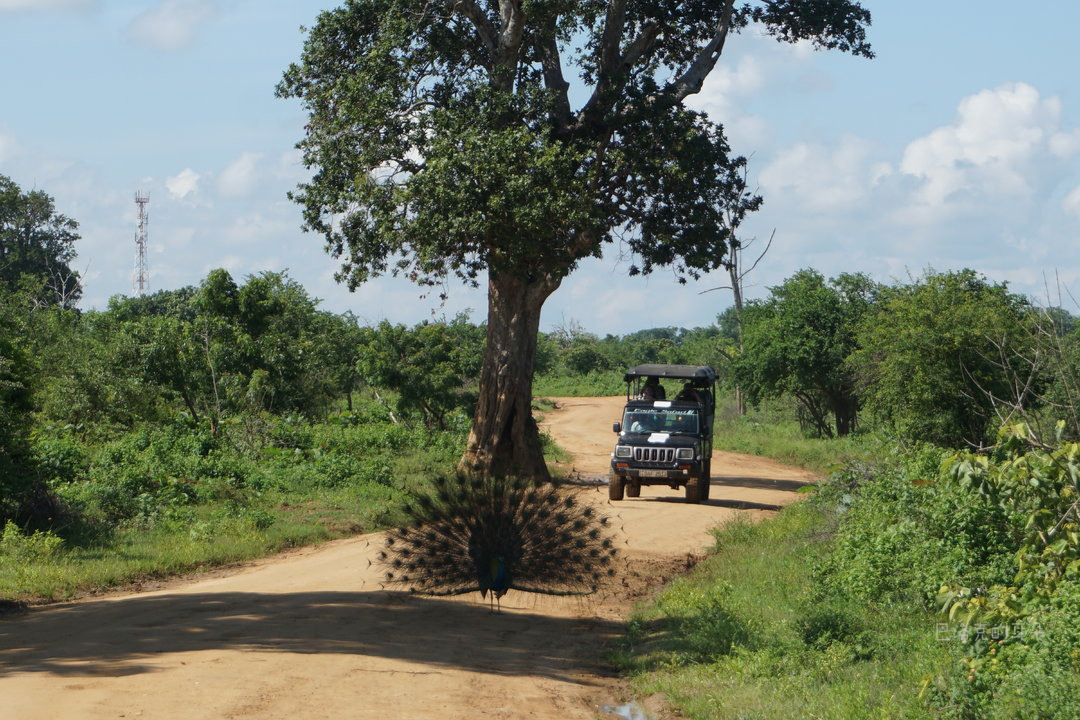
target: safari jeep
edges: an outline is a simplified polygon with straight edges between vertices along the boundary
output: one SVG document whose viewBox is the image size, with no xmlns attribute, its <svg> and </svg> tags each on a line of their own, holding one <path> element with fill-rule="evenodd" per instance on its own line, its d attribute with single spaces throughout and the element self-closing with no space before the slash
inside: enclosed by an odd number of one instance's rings
<svg viewBox="0 0 1080 720">
<path fill-rule="evenodd" d="M 619 434 L 611 459 L 609 494 L 610 500 L 622 500 L 624 496 L 639 497 L 642 485 L 667 485 L 674 489 L 685 487 L 686 502 L 698 503 L 709 497 L 716 374 L 712 367 L 647 364 L 630 368 L 623 376 L 628 388 L 622 421 L 613 423 L 613 431 Z"/>
</svg>

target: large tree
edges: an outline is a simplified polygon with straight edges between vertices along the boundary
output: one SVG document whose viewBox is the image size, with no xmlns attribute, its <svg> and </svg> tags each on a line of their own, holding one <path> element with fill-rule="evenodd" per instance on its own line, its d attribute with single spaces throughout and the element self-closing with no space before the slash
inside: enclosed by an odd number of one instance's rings
<svg viewBox="0 0 1080 720">
<path fill-rule="evenodd" d="M 1030 361 L 1045 353 L 1036 350 L 1032 323 L 1035 319 L 1026 298 L 1009 292 L 1006 283 L 995 283 L 969 269 L 939 273 L 931 270 L 914 282 L 886 288 L 874 311 L 863 316 L 856 333 L 859 348 L 849 360 L 858 378 L 859 392 L 868 413 L 906 442 L 928 442 L 948 447 L 981 446 L 991 442 L 1003 417 L 997 416 L 1000 402 L 1029 408 L 1037 404 L 1039 377 L 1032 377 Z"/>
<path fill-rule="evenodd" d="M 488 290 L 488 334 L 475 419 L 461 467 L 467 472 L 547 478 L 539 436 L 531 414 L 531 385 L 542 304 L 582 259 L 598 256 L 610 242 L 631 256 L 631 276 L 668 266 L 680 283 L 722 266 L 735 224 L 761 201 L 745 187 L 745 159 L 731 154 L 720 126 L 683 106 L 716 65 L 729 35 L 752 27 L 783 42 L 803 42 L 871 57 L 865 34 L 871 15 L 853 0 L 724 0 L 681 2 L 561 0 L 353 0 L 320 16 L 308 35 L 301 61 L 287 68 L 278 95 L 301 98 L 311 116 L 299 147 L 314 176 L 292 196 L 304 207 L 305 228 L 324 235 L 329 253 L 343 261 L 338 277 L 352 288 L 381 273 L 400 273 L 423 285 L 441 286 L 451 275 L 477 285 L 485 272 Z"/>
<path fill-rule="evenodd" d="M 79 239 L 77 222 L 55 211 L 53 198 L 39 190 L 24 192 L 8 177 L 0 175 L 0 286 L 8 290 L 24 289 L 32 291 L 39 302 L 64 307 L 74 307 L 81 295 L 80 276 L 69 266 L 75 256 L 74 242 Z"/>
<path fill-rule="evenodd" d="M 752 401 L 789 394 L 796 400 L 802 424 L 819 436 L 844 436 L 855 429 L 859 406 L 855 391 L 855 379 L 847 361 L 856 348 L 856 330 L 863 317 L 872 312 L 880 288 L 863 274 L 843 274 L 828 281 L 815 270 L 804 268 L 770 291 L 770 297 L 763 301 L 748 303 L 743 312 L 743 351 L 737 356 L 735 366 L 737 382 L 744 388 Z"/>
</svg>

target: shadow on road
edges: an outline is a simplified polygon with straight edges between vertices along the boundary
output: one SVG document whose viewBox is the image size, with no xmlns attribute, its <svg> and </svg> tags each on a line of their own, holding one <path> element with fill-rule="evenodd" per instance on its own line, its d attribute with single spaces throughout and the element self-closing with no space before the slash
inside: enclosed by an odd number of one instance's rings
<svg viewBox="0 0 1080 720">
<path fill-rule="evenodd" d="M 597 619 L 560 618 L 520 611 L 516 603 L 529 600 L 513 593 L 504 598 L 504 608 L 514 606 L 514 611 L 493 615 L 485 604 L 458 602 L 384 591 L 371 592 L 241 593 L 172 594 L 87 602 L 32 611 L 0 620 L 0 677 L 19 672 L 46 672 L 62 676 L 115 676 L 154 672 L 155 656 L 176 652 L 237 649 L 254 652 L 370 655 L 502 675 L 528 675 L 580 682 L 583 674 L 605 675 L 605 669 L 594 664 L 601 646 L 614 638 L 622 626 Z M 595 653 L 566 638 L 595 638 Z"/>
<path fill-rule="evenodd" d="M 710 497 L 710 499 L 694 505 L 746 510 L 755 510 L 778 511 L 782 509 L 782 505 L 771 504 L 748 501 Z M 636 501 L 679 504 L 687 504 L 685 499 L 681 497 L 647 497 L 643 496 L 631 500 Z M 716 493 L 715 485 L 711 492 Z"/>
<path fill-rule="evenodd" d="M 796 492 L 803 487 L 813 483 L 806 481 L 761 478 L 755 477 L 740 477 L 714 476 L 712 480 L 712 488 L 721 487 L 726 485 L 753 489 L 772 490 L 792 492 Z"/>
</svg>

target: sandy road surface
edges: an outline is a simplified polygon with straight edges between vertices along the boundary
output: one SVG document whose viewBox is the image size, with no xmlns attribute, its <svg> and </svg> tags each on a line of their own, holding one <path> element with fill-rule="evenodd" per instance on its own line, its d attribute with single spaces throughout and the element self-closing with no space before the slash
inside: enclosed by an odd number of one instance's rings
<svg viewBox="0 0 1080 720">
<path fill-rule="evenodd" d="M 759 515 L 794 498 L 793 490 L 811 475 L 755 458 L 716 453 L 711 500 L 698 506 L 681 503 L 678 492 L 645 487 L 641 497 L 609 505 L 626 537 L 625 572 L 601 594 L 585 599 L 550 598 L 511 593 L 504 598 L 502 615 L 491 614 L 477 596 L 434 600 L 381 589 L 369 560 L 380 542 L 377 535 L 337 541 L 146 592 L 83 600 L 0 617 L 0 720 L 257 718 L 262 719 L 527 718 L 565 720 L 597 718 L 599 706 L 615 702 L 615 683 L 598 659 L 598 651 L 619 632 L 619 622 L 632 601 L 686 564 L 686 557 L 708 545 L 707 529 L 740 510 Z M 551 434 L 574 455 L 574 468 L 585 478 L 604 475 L 613 437 L 609 427 L 619 414 L 619 398 L 565 398 L 544 420 Z M 605 505 L 603 487 L 583 491 L 586 497 Z"/>
</svg>

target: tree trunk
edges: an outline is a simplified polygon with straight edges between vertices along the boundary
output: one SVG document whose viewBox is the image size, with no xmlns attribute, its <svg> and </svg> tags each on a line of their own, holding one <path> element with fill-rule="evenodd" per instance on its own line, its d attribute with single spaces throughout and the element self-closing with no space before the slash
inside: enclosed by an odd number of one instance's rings
<svg viewBox="0 0 1080 720">
<path fill-rule="evenodd" d="M 538 428 L 532 415 L 532 383 L 538 328 L 543 303 L 558 286 L 560 281 L 546 277 L 539 279 L 525 279 L 511 273 L 491 271 L 489 275 L 487 341 L 481 374 L 476 412 L 466 449 L 459 463 L 458 471 L 470 475 L 501 477 L 513 476 L 538 481 L 551 480 L 544 460 Z"/>
<path fill-rule="evenodd" d="M 740 387 L 736 384 L 734 388 L 734 394 L 735 410 L 737 414 L 741 416 L 746 414 L 746 406 L 744 397 Z"/>
<path fill-rule="evenodd" d="M 744 350 L 743 342 L 742 321 L 741 316 L 743 309 L 742 277 L 739 273 L 739 257 L 737 248 L 732 248 L 733 262 L 728 266 L 729 274 L 731 279 L 736 321 L 737 346 L 741 355 Z M 741 389 L 737 383 L 734 388 L 735 408 L 738 415 L 742 416 L 746 415 L 746 404 Z"/>
<path fill-rule="evenodd" d="M 836 427 L 836 433 L 838 437 L 843 437 L 848 435 L 856 429 L 858 410 L 858 404 L 853 394 L 841 389 L 830 395 L 830 400 L 833 410 Z"/>
</svg>

